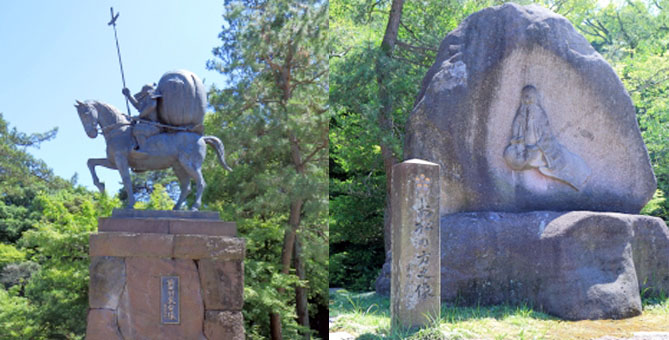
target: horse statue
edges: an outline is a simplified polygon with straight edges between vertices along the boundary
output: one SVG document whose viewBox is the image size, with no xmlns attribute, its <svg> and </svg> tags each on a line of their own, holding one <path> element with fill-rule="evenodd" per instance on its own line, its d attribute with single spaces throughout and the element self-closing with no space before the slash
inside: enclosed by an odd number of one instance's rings
<svg viewBox="0 0 669 340">
<path fill-rule="evenodd" d="M 137 144 L 133 134 L 134 124 L 130 118 L 111 105 L 98 101 L 88 101 L 82 102 L 77 100 L 75 106 L 87 135 L 91 138 L 96 138 L 99 132 L 105 137 L 107 158 L 90 158 L 87 163 L 93 178 L 93 182 L 100 191 L 104 191 L 104 183 L 100 182 L 95 171 L 95 166 L 101 166 L 119 171 L 128 197 L 126 208 L 131 209 L 135 203 L 130 175 L 130 168 L 138 172 L 150 170 L 159 170 L 171 167 L 179 180 L 180 188 L 180 196 L 173 209 L 180 209 L 191 189 L 191 178 L 196 182 L 196 199 L 191 209 L 196 211 L 200 208 L 203 191 L 206 185 L 202 174 L 202 165 L 206 155 L 206 145 L 211 146 L 216 152 L 219 162 L 226 170 L 232 171 L 225 161 L 224 145 L 216 136 L 203 136 L 197 133 L 176 127 L 165 132 L 149 136 L 143 143 L 141 152 L 137 149 Z"/>
</svg>

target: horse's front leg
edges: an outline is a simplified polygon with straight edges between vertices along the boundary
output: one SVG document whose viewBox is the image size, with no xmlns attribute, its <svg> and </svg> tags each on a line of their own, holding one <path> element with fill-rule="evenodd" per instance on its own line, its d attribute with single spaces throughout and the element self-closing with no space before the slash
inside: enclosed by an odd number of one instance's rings
<svg viewBox="0 0 669 340">
<path fill-rule="evenodd" d="M 105 191 L 105 187 L 104 183 L 100 182 L 95 170 L 95 166 L 102 166 L 111 169 L 117 169 L 108 159 L 104 158 L 99 158 L 97 159 L 88 159 L 88 167 L 92 175 L 94 185 L 98 188 L 101 193 Z"/>
<path fill-rule="evenodd" d="M 129 166 L 127 156 L 127 154 L 120 153 L 115 155 L 114 159 L 118 170 L 121 176 L 126 192 L 128 196 L 127 202 L 125 208 L 127 209 L 131 209 L 134 207 L 135 201 L 133 192 Z"/>
</svg>

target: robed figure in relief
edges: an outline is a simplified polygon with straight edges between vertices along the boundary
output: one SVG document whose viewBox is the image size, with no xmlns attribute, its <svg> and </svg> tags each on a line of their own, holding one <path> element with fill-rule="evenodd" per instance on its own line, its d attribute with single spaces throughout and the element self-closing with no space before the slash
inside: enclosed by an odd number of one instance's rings
<svg viewBox="0 0 669 340">
<path fill-rule="evenodd" d="M 519 171 L 537 169 L 541 174 L 565 183 L 577 190 L 581 190 L 590 176 L 591 171 L 583 159 L 570 151 L 558 142 L 551 128 L 548 117 L 539 100 L 539 93 L 533 85 L 526 85 L 521 92 L 521 102 L 512 124 L 512 136 L 509 144 L 505 149 L 503 156 L 507 164 L 512 170 Z"/>
</svg>

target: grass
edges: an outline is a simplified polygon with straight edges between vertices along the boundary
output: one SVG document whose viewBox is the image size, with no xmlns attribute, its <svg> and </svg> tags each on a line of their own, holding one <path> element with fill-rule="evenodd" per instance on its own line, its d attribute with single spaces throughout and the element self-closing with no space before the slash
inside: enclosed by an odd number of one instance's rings
<svg viewBox="0 0 669 340">
<path fill-rule="evenodd" d="M 440 318 L 433 321 L 431 325 L 418 331 L 391 329 L 390 324 L 389 299 L 373 293 L 354 293 L 343 290 L 339 290 L 330 294 L 330 316 L 334 321 L 330 332 L 342 331 L 355 335 L 357 340 L 398 339 L 425 340 L 460 339 L 557 339 L 561 340 L 572 339 L 592 339 L 605 336 L 630 337 L 636 332 L 664 331 L 669 333 L 669 298 L 664 296 L 643 300 L 643 315 L 623 320 L 605 320 L 565 321 L 534 310 L 527 306 L 510 306 L 506 305 L 467 307 L 448 305 L 442 305 Z"/>
</svg>

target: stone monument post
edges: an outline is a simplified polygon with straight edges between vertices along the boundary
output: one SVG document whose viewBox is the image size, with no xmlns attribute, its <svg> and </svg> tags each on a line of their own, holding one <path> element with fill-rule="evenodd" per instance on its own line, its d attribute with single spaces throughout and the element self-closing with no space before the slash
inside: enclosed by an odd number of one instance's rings
<svg viewBox="0 0 669 340">
<path fill-rule="evenodd" d="M 243 261 L 245 253 L 245 241 L 236 237 L 236 223 L 219 221 L 218 213 L 181 211 L 151 211 L 115 210 L 111 217 L 99 219 L 99 232 L 90 236 L 90 251 L 91 261 L 90 272 L 88 321 L 86 338 L 90 340 L 169 339 L 224 339 L 239 340 L 244 339 L 242 310 L 243 302 Z"/>
<path fill-rule="evenodd" d="M 392 211 L 391 221 L 392 229 L 392 261 L 391 306 L 392 325 L 412 328 L 426 325 L 432 317 L 438 317 L 440 312 L 440 264 L 441 260 L 440 253 L 439 201 L 440 194 L 439 179 L 439 165 L 416 159 L 412 159 L 393 166 L 391 199 Z"/>
</svg>

